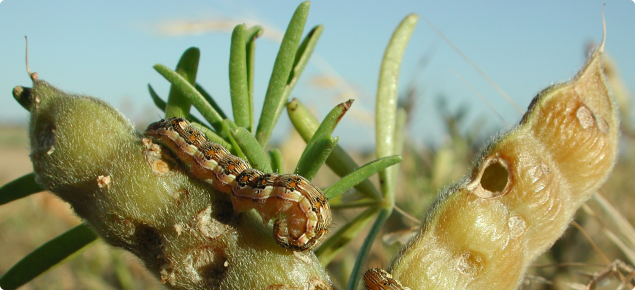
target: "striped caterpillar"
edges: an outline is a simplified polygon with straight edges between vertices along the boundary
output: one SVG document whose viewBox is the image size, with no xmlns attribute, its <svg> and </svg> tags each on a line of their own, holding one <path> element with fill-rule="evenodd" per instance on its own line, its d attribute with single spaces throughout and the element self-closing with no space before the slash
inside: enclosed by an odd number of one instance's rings
<svg viewBox="0 0 635 290">
<path fill-rule="evenodd" d="M 364 275 L 364 284 L 367 290 L 410 290 L 410 288 L 402 286 L 400 282 L 393 278 L 391 274 L 382 269 L 376 268 L 372 268 L 367 271 Z"/>
<path fill-rule="evenodd" d="M 322 242 L 331 224 L 331 214 L 328 202 L 321 190 L 299 175 L 289 174 L 265 173 L 253 168 L 244 160 L 231 154 L 227 149 L 216 143 L 209 141 L 203 133 L 192 127 L 187 119 L 172 117 L 150 124 L 144 134 L 157 140 L 177 154 L 179 159 L 190 166 L 190 171 L 193 176 L 213 185 L 216 190 L 230 194 L 234 212 L 239 213 L 254 208 L 259 212 L 265 224 L 271 219 L 276 219 L 273 231 L 274 240 L 282 247 L 295 251 L 304 251 L 312 249 Z"/>
</svg>

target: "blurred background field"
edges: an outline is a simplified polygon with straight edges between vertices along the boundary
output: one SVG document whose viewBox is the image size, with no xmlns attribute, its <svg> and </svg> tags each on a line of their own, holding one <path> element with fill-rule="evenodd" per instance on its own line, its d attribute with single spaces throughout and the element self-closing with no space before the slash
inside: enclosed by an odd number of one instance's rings
<svg viewBox="0 0 635 290">
<path fill-rule="evenodd" d="M 516 123 L 520 117 L 511 104 L 494 95 L 499 94 L 460 58 L 461 65 L 449 65 L 446 59 L 449 48 L 436 36 L 423 45 L 412 44 L 406 56 L 405 72 L 400 85 L 401 103 L 409 112 L 409 128 L 400 175 L 397 204 L 400 210 L 394 211 L 375 243 L 366 266 L 384 268 L 415 229 L 439 190 L 462 178 L 468 171 L 475 155 L 494 135 Z M 609 2 L 608 53 L 614 46 L 616 59 L 608 71 L 621 108 L 623 133 L 618 162 L 612 175 L 600 192 L 616 208 L 605 210 L 595 198 L 577 214 L 576 222 L 584 228 L 584 232 L 572 226 L 551 250 L 537 260 L 522 289 L 580 289 L 618 259 L 632 266 L 635 262 L 635 233 L 630 225 L 635 224 L 635 137 L 632 110 L 632 92 L 635 87 L 632 27 L 611 26 L 611 21 L 627 19 L 635 5 L 622 9 L 623 2 Z M 599 41 L 601 1 L 591 8 L 569 3 L 577 12 L 592 10 L 596 18 L 579 20 L 578 25 L 592 25 L 593 31 L 586 34 L 565 35 L 556 23 L 537 21 L 541 30 L 553 30 L 555 35 L 544 36 L 535 31 L 529 35 L 521 29 L 534 23 L 535 19 L 506 29 L 493 15 L 516 17 L 507 13 L 492 14 L 488 6 L 471 14 L 462 10 L 456 16 L 476 17 L 455 25 L 459 30 L 484 21 L 488 26 L 480 31 L 497 34 L 463 39 L 460 48 L 479 58 L 478 62 L 524 109 L 535 93 L 549 84 L 572 76 L 582 63 L 585 49 L 579 40 L 592 35 Z M 57 62 L 58 42 L 42 37 L 36 46 L 31 66 L 44 69 L 43 79 L 52 80 L 63 89 L 111 97 L 110 101 L 133 120 L 140 130 L 162 115 L 151 105 L 144 86 L 149 79 L 167 95 L 167 84 L 149 69 L 155 62 L 174 63 L 185 44 L 201 46 L 204 58 L 211 53 L 227 56 L 225 51 L 216 52 L 208 42 L 228 48 L 228 35 L 222 30 L 221 37 L 203 42 L 197 33 L 181 34 L 178 43 L 148 55 L 139 44 L 132 52 L 116 47 L 123 63 L 133 55 L 143 55 L 144 63 L 132 68 L 134 73 L 118 86 L 111 84 L 117 75 L 113 67 L 101 65 L 108 62 L 118 69 L 122 68 L 103 51 L 90 45 L 112 40 L 129 44 L 126 39 L 160 47 L 174 38 L 164 36 L 135 39 L 129 35 L 123 40 L 108 34 L 100 41 L 71 39 L 69 43 L 82 43 L 83 53 L 63 63 Z M 322 62 L 333 64 L 334 71 L 310 70 L 298 87 L 298 95 L 314 108 L 320 118 L 338 101 L 351 97 L 358 98 L 351 111 L 344 119 L 342 127 L 334 132 L 360 165 L 375 158 L 365 143 L 372 142 L 372 110 L 375 73 L 390 30 L 404 14 L 402 7 L 381 32 L 364 30 L 363 35 L 383 34 L 383 38 L 370 43 L 367 38 L 353 39 L 355 31 L 345 30 L 349 39 L 326 39 Z M 32 281 L 19 289 L 163 289 L 159 282 L 149 276 L 132 254 L 98 243 L 77 257 Z M 67 205 L 49 193 L 39 193 L 0 207 L 0 274 L 42 244 L 80 223 Z M 31 171 L 25 113 L 7 94 L 0 101 L 2 112 L 0 127 L 0 186 Z M 327 267 L 332 279 L 339 289 L 345 285 L 366 232 L 362 233 Z M 0 71 L 1 85 L 24 85 L 27 79 L 23 69 L 23 40 L 12 37 L 10 65 Z M 287 125 L 277 132 L 276 140 L 285 158 L 285 168 L 293 168 L 305 144 Z M 226 94 L 226 64 L 224 60 L 200 65 L 202 79 L 215 80 L 212 90 L 222 99 Z M 355 209 L 334 210 L 334 231 L 360 212 Z M 510 50 L 503 41 L 487 43 L 486 39 L 506 39 L 501 33 L 513 32 L 527 41 Z M 627 279 L 631 273 L 626 268 L 617 275 L 609 275 L 597 289 L 616 289 L 620 279 Z M 325 187 L 335 182 L 335 175 L 325 166 L 314 181 L 318 186 Z M 268 18 L 278 27 L 284 27 L 295 4 L 288 4 L 285 11 Z M 494 109 L 489 108 L 475 97 L 470 83 L 493 104 Z M 545 10 L 551 9 L 552 17 L 562 16 L 569 7 L 548 7 L 544 2 Z M 268 80 L 269 63 L 262 63 L 258 68 L 262 74 L 260 81 Z M 453 39 L 454 26 L 447 23 L 443 31 Z M 444 16 L 429 15 L 433 22 L 443 26 Z M 570 47 L 554 49 L 552 43 L 567 42 Z M 328 9 L 315 2 L 316 16 Z M 375 54 L 361 53 L 360 45 L 371 48 Z M 337 51 L 360 55 L 332 57 Z M 337 21 L 324 34 L 336 34 Z M 338 14 L 353 14 L 352 10 L 338 11 L 337 19 L 347 17 Z M 619 66 L 624 66 L 624 82 L 617 73 Z M 76 38 L 90 33 L 72 29 Z M 325 17 L 311 16 L 314 23 L 322 23 Z M 621 223 L 615 214 L 623 215 L 628 223 Z M 91 62 L 95 55 L 105 56 L 98 62 Z M 30 39 L 37 39 L 36 32 L 28 31 Z M 542 11 L 535 10 L 537 19 L 543 19 Z M 631 35 L 626 40 L 611 35 Z M 510 55 L 502 55 L 503 49 L 515 52 Z M 418 30 L 430 30 L 420 22 Z M 131 89 L 125 85 L 134 82 L 137 87 Z M 532 46 L 545 38 L 548 43 Z M 265 49 L 271 49 L 271 44 L 263 41 Z M 97 72 L 84 73 L 87 67 Z M 462 83 L 461 78 L 467 79 L 468 85 Z M 476 45 L 481 50 L 469 50 Z M 618 22 L 627 26 L 632 22 Z"/>
</svg>

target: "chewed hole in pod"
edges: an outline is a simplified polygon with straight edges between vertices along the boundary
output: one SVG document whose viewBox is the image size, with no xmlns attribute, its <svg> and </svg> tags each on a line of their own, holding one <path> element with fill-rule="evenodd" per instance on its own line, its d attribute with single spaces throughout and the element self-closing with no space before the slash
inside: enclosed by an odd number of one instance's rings
<svg viewBox="0 0 635 290">
<path fill-rule="evenodd" d="M 467 187 L 472 190 L 473 193 L 480 197 L 485 198 L 495 197 L 503 194 L 508 191 L 507 189 L 510 182 L 510 177 L 508 167 L 506 162 L 500 158 L 493 158 L 484 161 L 481 165 L 480 168 L 472 182 Z"/>
</svg>

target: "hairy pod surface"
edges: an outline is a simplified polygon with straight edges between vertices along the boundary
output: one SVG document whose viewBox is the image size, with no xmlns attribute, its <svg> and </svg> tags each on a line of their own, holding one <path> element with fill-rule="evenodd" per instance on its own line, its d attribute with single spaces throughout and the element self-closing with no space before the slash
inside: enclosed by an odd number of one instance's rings
<svg viewBox="0 0 635 290">
<path fill-rule="evenodd" d="M 37 182 L 71 204 L 76 213 L 81 217 L 109 244 L 126 249 L 137 255 L 151 272 L 171 289 L 271 289 L 332 289 L 331 283 L 314 254 L 310 252 L 294 252 L 283 249 L 275 243 L 255 212 L 251 211 L 238 215 L 234 215 L 230 198 L 224 194 L 219 194 L 208 183 L 188 177 L 177 161 L 150 139 L 142 137 L 120 113 L 102 101 L 90 97 L 70 95 L 57 89 L 45 82 L 34 77 L 33 89 L 21 88 L 21 99 L 31 113 L 30 129 L 31 155 Z"/>
<path fill-rule="evenodd" d="M 536 96 L 519 125 L 491 144 L 484 150 L 469 179 L 448 189 L 439 196 L 429 212 L 421 231 L 400 253 L 389 268 L 393 278 L 410 289 L 516 289 L 530 263 L 553 244 L 562 234 L 572 219 L 575 212 L 604 182 L 612 170 L 616 159 L 618 138 L 618 120 L 615 107 L 604 78 L 601 62 L 602 48 L 592 55 L 585 66 L 572 81 L 548 88 Z"/>
</svg>

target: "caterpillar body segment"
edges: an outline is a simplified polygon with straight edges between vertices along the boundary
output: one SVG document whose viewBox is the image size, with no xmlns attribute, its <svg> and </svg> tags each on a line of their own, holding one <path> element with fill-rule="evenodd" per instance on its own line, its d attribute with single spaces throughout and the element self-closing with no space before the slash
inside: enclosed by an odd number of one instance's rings
<svg viewBox="0 0 635 290">
<path fill-rule="evenodd" d="M 402 284 L 393 277 L 389 273 L 382 269 L 376 268 L 372 268 L 367 271 L 364 275 L 364 285 L 367 290 L 410 290 L 410 288 L 402 286 Z"/>
<path fill-rule="evenodd" d="M 274 226 L 274 238 L 280 246 L 295 251 L 306 251 L 314 248 L 323 241 L 330 227 L 331 215 L 328 202 L 321 190 L 299 175 L 289 174 L 265 173 L 253 168 L 244 160 L 231 154 L 226 148 L 208 140 L 204 134 L 193 127 L 186 119 L 175 117 L 166 119 L 150 124 L 144 134 L 155 139 L 172 150 L 182 162 L 188 165 L 193 176 L 211 184 L 216 190 L 230 194 L 234 211 L 239 213 L 253 208 L 257 210 L 265 223 L 272 219 L 276 219 Z"/>
</svg>

